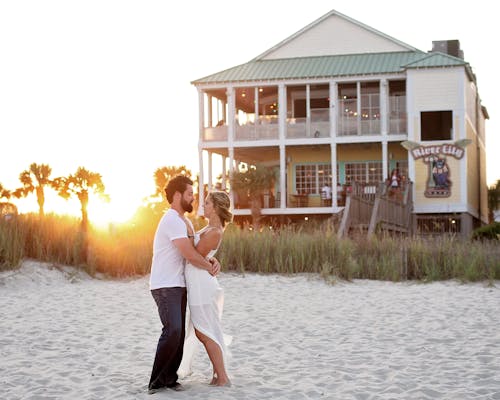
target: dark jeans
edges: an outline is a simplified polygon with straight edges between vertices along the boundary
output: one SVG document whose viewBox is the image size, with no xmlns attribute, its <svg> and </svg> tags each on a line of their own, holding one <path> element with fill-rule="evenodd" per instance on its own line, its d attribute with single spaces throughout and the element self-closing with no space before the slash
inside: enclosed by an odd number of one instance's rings
<svg viewBox="0 0 500 400">
<path fill-rule="evenodd" d="M 165 387 L 174 383 L 178 380 L 177 371 L 182 359 L 185 331 L 185 323 L 187 296 L 187 292 L 185 287 L 171 287 L 156 289 L 151 291 L 153 297 L 158 307 L 158 312 L 163 326 L 162 333 L 159 339 L 149 385 L 149 389 Z"/>
</svg>

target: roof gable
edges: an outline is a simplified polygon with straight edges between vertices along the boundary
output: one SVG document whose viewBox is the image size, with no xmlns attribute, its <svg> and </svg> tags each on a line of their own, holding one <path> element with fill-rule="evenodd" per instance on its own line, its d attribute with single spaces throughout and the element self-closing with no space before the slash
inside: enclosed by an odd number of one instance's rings
<svg viewBox="0 0 500 400">
<path fill-rule="evenodd" d="M 412 51 L 418 51 L 417 49 L 374 29 L 336 11 L 333 10 L 257 57 L 252 61 L 291 58 L 332 55 Z"/>
</svg>

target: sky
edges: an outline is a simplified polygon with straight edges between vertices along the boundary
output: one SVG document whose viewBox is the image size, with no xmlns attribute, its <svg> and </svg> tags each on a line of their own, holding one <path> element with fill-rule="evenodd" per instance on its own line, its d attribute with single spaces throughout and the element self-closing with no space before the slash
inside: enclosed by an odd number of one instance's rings
<svg viewBox="0 0 500 400">
<path fill-rule="evenodd" d="M 52 166 L 52 177 L 72 175 L 80 165 L 101 175 L 112 202 L 94 208 L 95 217 L 122 220 L 132 215 L 143 199 L 154 192 L 153 172 L 159 167 L 185 164 L 195 175 L 198 171 L 198 94 L 191 81 L 249 61 L 333 9 L 423 51 L 431 50 L 433 40 L 459 39 L 465 57 L 477 77 L 480 96 L 491 117 L 486 123 L 487 161 L 487 183 L 491 184 L 500 178 L 500 158 L 496 153 L 500 145 L 500 102 L 494 100 L 499 88 L 493 55 L 495 38 L 500 37 L 500 28 L 491 2 L 454 0 L 406 2 L 387 0 L 372 1 L 276 0 L 255 0 L 248 2 L 229 0 L 194 0 L 187 2 L 148 0 L 32 0 L 0 1 L 0 183 L 9 190 L 19 187 L 19 174 L 34 162 Z M 72 213 L 79 208 L 77 203 L 66 202 L 49 192 L 45 211 Z M 30 198 L 16 203 L 22 211 L 37 210 L 36 199 Z"/>
</svg>

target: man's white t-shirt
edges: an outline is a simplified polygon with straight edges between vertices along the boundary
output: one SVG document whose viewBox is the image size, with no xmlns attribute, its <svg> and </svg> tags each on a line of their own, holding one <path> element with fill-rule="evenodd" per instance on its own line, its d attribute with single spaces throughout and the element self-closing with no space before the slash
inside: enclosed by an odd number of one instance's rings
<svg viewBox="0 0 500 400">
<path fill-rule="evenodd" d="M 322 187 L 322 189 L 323 195 L 325 199 L 331 199 L 332 197 L 332 192 L 330 187 L 326 185 Z"/>
<path fill-rule="evenodd" d="M 175 210 L 169 209 L 164 215 L 159 223 L 154 237 L 152 262 L 150 280 L 150 289 L 152 290 L 167 287 L 186 287 L 184 272 L 185 260 L 173 242 L 173 240 L 189 237 L 185 221 Z"/>
</svg>

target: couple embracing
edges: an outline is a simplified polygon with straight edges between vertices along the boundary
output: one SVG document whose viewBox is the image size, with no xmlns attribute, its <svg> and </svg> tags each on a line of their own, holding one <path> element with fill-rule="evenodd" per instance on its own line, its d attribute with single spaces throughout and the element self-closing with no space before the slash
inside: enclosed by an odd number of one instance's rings
<svg viewBox="0 0 500 400">
<path fill-rule="evenodd" d="M 204 205 L 204 215 L 209 224 L 199 232 L 195 232 L 192 223 L 183 215 L 193 210 L 192 203 L 194 199 L 193 182 L 185 176 L 178 176 L 170 180 L 165 190 L 167 199 L 171 206 L 159 222 L 154 239 L 150 283 L 151 293 L 157 305 L 159 316 L 163 326 L 161 335 L 159 339 L 149 385 L 149 394 L 168 388 L 178 391 L 185 389 L 178 381 L 178 373 L 181 363 L 189 370 L 193 353 L 184 349 L 186 326 L 192 326 L 197 337 L 204 346 L 213 366 L 213 376 L 210 384 L 216 386 L 229 386 L 230 382 L 225 367 L 225 345 L 220 320 L 222 312 L 223 292 L 216 277 L 220 270 L 220 264 L 214 256 L 221 242 L 225 224 L 231 221 L 230 202 L 228 195 L 224 192 L 210 192 L 206 198 Z M 186 324 L 186 312 L 187 304 L 189 308 L 188 319 Z"/>
</svg>

